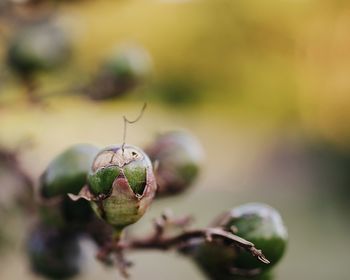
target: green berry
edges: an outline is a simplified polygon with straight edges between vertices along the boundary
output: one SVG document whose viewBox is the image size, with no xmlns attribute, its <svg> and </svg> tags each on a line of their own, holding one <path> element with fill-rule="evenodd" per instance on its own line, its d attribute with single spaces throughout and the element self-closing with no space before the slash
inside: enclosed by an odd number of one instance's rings
<svg viewBox="0 0 350 280">
<path fill-rule="evenodd" d="M 138 46 L 125 46 L 117 49 L 110 57 L 106 62 L 104 67 L 118 79 L 126 79 L 141 80 L 148 76 L 152 70 L 152 62 L 150 56 L 146 50 Z"/>
<path fill-rule="evenodd" d="M 27 252 L 32 270 L 36 273 L 50 279 L 64 279 L 78 275 L 81 270 L 81 261 L 80 263 L 81 253 L 78 237 L 52 228 L 39 225 L 35 230 L 31 232 L 27 241 Z"/>
<path fill-rule="evenodd" d="M 68 58 L 70 51 L 70 44 L 67 36 L 63 30 L 51 24 L 36 24 L 25 28 L 18 33 L 12 40 L 8 48 L 7 59 L 9 65 L 13 70 L 22 75 L 29 75 L 41 70 L 47 70 L 56 67 Z"/>
<path fill-rule="evenodd" d="M 192 253 L 194 257 L 195 262 L 199 268 L 209 279 L 218 280 L 274 280 L 272 273 L 258 273 L 258 275 L 247 277 L 241 276 L 231 272 L 229 268 L 233 266 L 233 261 L 237 256 L 237 252 L 231 248 L 227 248 L 225 244 L 221 244 L 205 243 L 203 242 L 194 246 L 197 248 L 194 248 Z"/>
<path fill-rule="evenodd" d="M 158 195 L 169 195 L 181 192 L 187 189 L 192 185 L 199 174 L 203 159 L 203 151 L 201 146 L 195 137 L 184 131 L 173 131 L 159 135 L 153 143 L 146 150 L 153 162 L 157 162 L 158 166 L 156 174 L 158 186 Z"/>
<path fill-rule="evenodd" d="M 152 71 L 152 62 L 150 57 L 146 50 L 138 46 L 130 45 L 128 46 L 120 47 L 107 58 L 105 62 L 101 67 L 95 79 L 88 89 L 87 92 L 88 96 L 93 99 L 98 100 L 108 99 L 120 96 L 124 94 L 138 85 L 143 83 L 150 75 Z"/>
<path fill-rule="evenodd" d="M 41 177 L 39 189 L 42 198 L 48 202 L 42 204 L 39 208 L 40 217 L 43 224 L 60 229 L 66 229 L 68 228 L 78 230 L 84 227 L 90 221 L 93 216 L 93 212 L 88 202 L 84 201 L 73 202 L 67 195 L 69 193 L 78 194 L 81 188 L 87 184 L 87 176 L 94 158 L 99 150 L 94 146 L 86 144 L 79 144 L 71 147 L 66 150 L 53 159 Z"/>
<path fill-rule="evenodd" d="M 214 242 L 210 243 L 206 242 L 199 242 L 190 248 L 190 253 L 200 268 L 212 279 L 225 279 L 240 280 L 244 279 L 232 273 L 232 268 L 247 272 L 253 272 L 257 274 L 256 277 L 248 279 L 261 280 L 272 279 L 272 275 L 270 271 L 280 260 L 284 254 L 287 243 L 287 231 L 280 215 L 276 210 L 267 205 L 259 203 L 250 203 L 235 208 L 217 218 L 212 226 L 217 227 L 221 227 L 230 232 L 234 229 L 235 234 L 253 243 L 255 247 L 261 250 L 265 256 L 270 262 L 270 264 L 263 263 L 246 251 L 235 247 L 229 247 L 224 243 L 220 243 Z"/>
<path fill-rule="evenodd" d="M 78 144 L 69 148 L 52 160 L 51 162 L 42 175 L 40 181 L 40 191 L 43 197 L 48 198 L 69 193 L 77 194 L 87 181 L 87 175 L 91 167 L 92 162 L 99 150 L 99 149 L 94 146 L 87 144 Z"/>
<path fill-rule="evenodd" d="M 263 264 L 250 254 L 246 252 L 241 252 L 235 260 L 235 266 L 246 269 L 251 269 L 260 268 L 264 270 L 269 269 L 277 264 L 284 254 L 287 246 L 288 237 L 287 230 L 280 215 L 277 210 L 267 205 L 259 203 L 250 203 L 232 209 L 219 224 L 228 230 L 232 227 L 237 228 L 237 235 L 255 244 L 256 247 L 262 250 L 267 259 L 270 261 L 270 265 Z"/>
</svg>

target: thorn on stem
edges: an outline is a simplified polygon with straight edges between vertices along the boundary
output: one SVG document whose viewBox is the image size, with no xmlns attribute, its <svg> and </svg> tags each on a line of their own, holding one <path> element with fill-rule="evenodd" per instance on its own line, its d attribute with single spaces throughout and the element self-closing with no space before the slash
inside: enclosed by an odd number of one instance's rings
<svg viewBox="0 0 350 280">
<path fill-rule="evenodd" d="M 260 261 L 266 264 L 270 264 L 270 262 L 263 254 L 261 250 L 257 249 L 254 247 L 252 247 L 251 250 L 252 254 L 257 257 Z"/>
</svg>

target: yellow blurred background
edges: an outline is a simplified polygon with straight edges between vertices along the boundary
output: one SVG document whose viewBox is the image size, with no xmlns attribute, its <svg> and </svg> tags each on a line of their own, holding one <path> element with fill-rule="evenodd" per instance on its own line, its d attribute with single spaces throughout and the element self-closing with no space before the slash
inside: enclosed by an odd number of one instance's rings
<svg viewBox="0 0 350 280">
<path fill-rule="evenodd" d="M 156 133 L 182 127 L 195 134 L 203 145 L 206 155 L 205 167 L 193 190 L 179 197 L 155 202 L 150 212 L 135 227 L 135 232 L 150 229 L 149 222 L 165 208 L 171 207 L 176 214 L 194 214 L 197 225 L 205 226 L 220 212 L 241 203 L 256 201 L 268 203 L 280 210 L 290 233 L 290 242 L 287 254 L 277 269 L 277 279 L 289 280 L 304 279 L 348 279 L 349 226 L 350 141 L 350 5 L 349 1 L 283 0 L 279 1 L 181 0 L 81 0 L 58 3 L 52 16 L 70 35 L 73 41 L 73 55 L 70 62 L 53 72 L 46 72 L 37 76 L 41 93 L 62 92 L 45 99 L 45 105 L 32 105 L 26 100 L 23 87 L 16 76 L 7 68 L 5 60 L 7 44 L 11 35 L 18 27 L 5 17 L 0 17 L 0 53 L 3 61 L 0 67 L 0 144 L 14 150 L 22 141 L 31 141 L 31 145 L 19 154 L 25 169 L 37 179 L 52 157 L 73 143 L 93 143 L 102 147 L 114 143 L 121 143 L 123 127 L 122 116 L 136 117 L 144 101 L 149 104 L 142 119 L 128 129 L 127 142 L 142 146 L 147 145 Z M 108 101 L 95 102 L 73 94 L 63 94 L 66 89 L 90 79 L 106 56 L 116 45 L 134 41 L 148 50 L 154 62 L 154 72 L 147 84 L 131 91 L 125 96 Z M 132 279 L 205 279 L 192 263 L 173 254 L 155 252 L 150 254 L 136 253 L 130 256 L 135 263 L 132 272 Z M 37 279 L 29 274 L 21 242 L 26 233 L 21 232 L 11 249 L 0 255 L 0 279 Z M 86 270 L 80 279 L 116 278 L 116 271 L 104 269 L 89 256 L 86 261 Z M 0 171 L 0 188 L 5 188 L 17 181 Z M 14 230 L 23 231 L 22 223 L 27 223 L 17 216 L 13 226 Z M 180 84 L 169 99 L 167 93 Z M 42 10 L 34 10 L 34 14 L 40 16 Z"/>
</svg>

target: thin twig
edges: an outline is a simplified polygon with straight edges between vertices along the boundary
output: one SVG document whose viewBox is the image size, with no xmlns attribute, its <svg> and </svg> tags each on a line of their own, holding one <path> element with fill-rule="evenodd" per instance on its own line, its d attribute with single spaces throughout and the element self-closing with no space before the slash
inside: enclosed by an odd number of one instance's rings
<svg viewBox="0 0 350 280">
<path fill-rule="evenodd" d="M 260 261 L 266 264 L 270 263 L 263 254 L 261 250 L 257 249 L 254 244 L 221 228 L 203 228 L 205 229 L 187 230 L 175 236 L 170 237 L 166 237 L 161 234 L 152 234 L 150 237 L 142 239 L 121 240 L 115 241 L 109 241 L 101 247 L 101 249 L 98 255 L 98 259 L 105 262 L 110 258 L 110 254 L 114 252 L 119 254 L 119 252 L 127 250 L 145 250 L 149 249 L 168 250 L 174 248 L 183 248 L 183 244 L 188 244 L 192 241 L 200 238 L 209 242 L 212 242 L 220 240 L 224 241 L 232 245 L 239 247 L 249 252 Z"/>
<path fill-rule="evenodd" d="M 189 215 L 188 215 L 181 217 L 174 217 L 174 216 L 170 209 L 166 209 L 160 217 L 154 220 L 154 227 L 155 231 L 153 235 L 152 239 L 156 240 L 162 237 L 165 233 L 167 229 L 172 228 L 176 228 L 184 230 L 193 222 L 193 217 Z"/>
</svg>

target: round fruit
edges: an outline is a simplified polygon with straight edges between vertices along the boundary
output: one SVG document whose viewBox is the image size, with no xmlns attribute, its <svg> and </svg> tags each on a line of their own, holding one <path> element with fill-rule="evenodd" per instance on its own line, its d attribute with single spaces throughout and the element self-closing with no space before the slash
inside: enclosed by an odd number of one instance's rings
<svg viewBox="0 0 350 280">
<path fill-rule="evenodd" d="M 157 162 L 156 176 L 158 187 L 158 195 L 169 195 L 181 192 L 189 188 L 198 176 L 201 168 L 203 157 L 203 151 L 201 146 L 195 137 L 184 131 L 174 131 L 162 134 L 157 137 L 153 144 L 146 149 L 147 153 L 153 162 Z"/>
<path fill-rule="evenodd" d="M 152 62 L 150 56 L 143 48 L 136 46 L 126 46 L 117 49 L 111 56 L 106 59 L 94 81 L 87 90 L 87 95 L 91 98 L 97 100 L 109 99 L 120 96 L 146 80 L 150 75 L 152 71 Z"/>
<path fill-rule="evenodd" d="M 81 252 L 77 237 L 54 229 L 41 226 L 39 226 L 31 233 L 27 242 L 27 252 L 32 270 L 36 273 L 51 279 L 64 279 L 75 276 L 80 272 L 81 268 L 80 258 L 81 256 Z"/>
<path fill-rule="evenodd" d="M 127 145 L 125 146 L 114 146 L 108 147 L 100 152 L 96 157 L 92 165 L 92 169 L 88 176 L 88 189 L 85 194 L 87 199 L 91 200 L 92 206 L 99 217 L 103 219 L 116 228 L 122 228 L 130 224 L 134 223 L 141 218 L 152 201 L 156 191 L 156 183 L 151 162 L 146 154 L 139 148 Z"/>
<path fill-rule="evenodd" d="M 52 160 L 48 167 L 46 169 L 40 179 L 40 190 L 42 197 L 49 198 L 59 195 L 64 195 L 68 193 L 77 194 L 80 190 L 87 182 L 87 175 L 91 167 L 92 162 L 99 150 L 99 149 L 94 146 L 87 144 L 78 144 L 69 148 Z"/>
<path fill-rule="evenodd" d="M 239 280 L 244 279 L 238 276 L 243 273 L 256 275 L 250 279 L 263 280 L 272 278 L 270 271 L 281 259 L 285 251 L 288 237 L 286 228 L 279 213 L 274 209 L 267 205 L 259 203 L 251 203 L 234 208 L 230 211 L 218 217 L 212 225 L 214 227 L 221 227 L 230 232 L 234 231 L 235 234 L 253 243 L 257 249 L 261 249 L 266 258 L 270 261 L 270 264 L 263 263 L 249 253 L 242 249 L 236 247 L 228 246 L 223 242 L 199 242 L 188 249 L 190 256 L 191 254 L 200 268 L 212 279 L 231 279 Z"/>
<path fill-rule="evenodd" d="M 264 264 L 247 252 L 240 252 L 235 260 L 235 266 L 245 269 L 252 269 L 259 268 L 265 270 L 275 266 L 283 256 L 287 245 L 288 237 L 287 230 L 280 215 L 277 210 L 267 205 L 259 203 L 250 203 L 232 209 L 219 223 L 219 225 L 227 229 L 233 228 L 237 229 L 237 235 L 255 244 L 256 248 L 262 250 L 266 258 L 270 261 L 269 265 Z"/>
<path fill-rule="evenodd" d="M 70 51 L 70 44 L 67 36 L 63 30 L 52 24 L 36 24 L 25 28 L 14 37 L 9 46 L 7 56 L 7 60 L 9 65 L 13 70 L 22 75 L 30 75 L 37 71 L 50 69 L 62 63 L 68 58 Z"/>
</svg>

